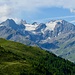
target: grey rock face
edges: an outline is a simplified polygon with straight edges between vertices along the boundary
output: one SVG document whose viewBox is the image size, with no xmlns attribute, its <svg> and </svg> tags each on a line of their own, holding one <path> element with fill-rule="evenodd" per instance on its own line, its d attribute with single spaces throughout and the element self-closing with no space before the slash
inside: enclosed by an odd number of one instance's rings
<svg viewBox="0 0 75 75">
<path fill-rule="evenodd" d="M 69 60 L 75 62 L 74 59 L 75 61 L 75 58 L 73 57 L 75 54 L 75 50 L 74 52 L 75 48 L 75 25 L 72 24 L 64 20 L 58 21 L 60 20 L 56 20 L 48 22 L 50 24 L 48 25 L 43 23 L 39 24 L 36 23 L 38 22 L 35 22 L 31 25 L 33 26 L 28 28 L 31 28 L 29 32 L 29 30 L 26 30 L 26 23 L 27 25 L 26 21 L 21 21 L 21 23 L 20 24 L 16 24 L 14 20 L 10 19 L 7 19 L 7 20 L 1 23 L 0 24 L 0 37 L 3 38 L 10 40 L 11 40 L 22 43 L 28 45 L 34 46 L 38 46 L 42 48 L 52 52 L 59 56 L 61 56 L 66 59 L 70 59 Z M 55 27 L 51 29 L 51 28 L 49 27 L 54 27 L 52 26 L 49 25 L 54 25 L 54 26 Z M 36 27 L 34 26 L 37 25 Z"/>
</svg>

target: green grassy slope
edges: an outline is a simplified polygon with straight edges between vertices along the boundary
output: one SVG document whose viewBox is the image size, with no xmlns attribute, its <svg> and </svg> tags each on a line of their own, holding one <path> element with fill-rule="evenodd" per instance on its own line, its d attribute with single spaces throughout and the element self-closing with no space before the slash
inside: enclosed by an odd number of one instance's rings
<svg viewBox="0 0 75 75">
<path fill-rule="evenodd" d="M 75 75 L 75 65 L 72 63 L 68 61 L 61 58 L 57 57 L 53 54 L 48 52 L 49 51 L 41 50 L 40 48 L 36 47 L 27 46 L 20 43 L 17 43 L 12 41 L 8 41 L 4 39 L 0 39 L 0 75 Z"/>
</svg>

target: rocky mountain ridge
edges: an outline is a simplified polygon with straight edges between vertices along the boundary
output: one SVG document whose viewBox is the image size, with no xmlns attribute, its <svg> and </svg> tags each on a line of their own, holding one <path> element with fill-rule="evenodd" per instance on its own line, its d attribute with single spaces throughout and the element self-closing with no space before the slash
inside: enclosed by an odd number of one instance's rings
<svg viewBox="0 0 75 75">
<path fill-rule="evenodd" d="M 62 58 L 69 59 L 71 61 L 75 62 L 74 59 L 75 59 L 74 56 L 75 52 L 74 48 L 75 50 L 74 44 L 75 46 L 74 40 L 75 42 L 75 25 L 72 24 L 64 20 L 52 20 L 46 23 L 42 23 L 38 24 L 37 22 L 31 23 L 33 24 L 28 24 L 27 22 L 22 20 L 20 24 L 16 24 L 14 20 L 10 19 L 7 19 L 7 20 L 1 23 L 0 24 L 0 37 L 3 38 L 8 39 L 6 40 L 11 40 L 22 43 L 27 45 L 36 46 L 37 46 L 44 49 L 52 52 L 59 56 L 64 57 Z"/>
</svg>

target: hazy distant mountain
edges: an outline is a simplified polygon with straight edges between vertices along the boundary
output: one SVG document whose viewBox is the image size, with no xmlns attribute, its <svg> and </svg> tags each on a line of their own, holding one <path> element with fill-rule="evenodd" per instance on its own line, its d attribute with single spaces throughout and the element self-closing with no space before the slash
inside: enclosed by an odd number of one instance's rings
<svg viewBox="0 0 75 75">
<path fill-rule="evenodd" d="M 35 46 L 35 45 L 40 47 L 41 48 L 45 49 L 49 51 L 51 51 L 57 55 L 62 57 L 66 59 L 68 59 L 74 62 L 75 62 L 75 57 L 74 59 L 75 51 L 75 25 L 72 24 L 64 20 L 52 20 L 46 23 L 42 23 L 38 24 L 39 23 L 35 22 L 31 24 L 29 24 L 25 21 L 21 20 L 20 24 L 16 24 L 14 20 L 10 19 L 7 19 L 7 20 L 1 23 L 0 24 L 0 37 L 5 38 L 9 40 L 11 40 L 23 43 L 24 44 Z"/>
</svg>

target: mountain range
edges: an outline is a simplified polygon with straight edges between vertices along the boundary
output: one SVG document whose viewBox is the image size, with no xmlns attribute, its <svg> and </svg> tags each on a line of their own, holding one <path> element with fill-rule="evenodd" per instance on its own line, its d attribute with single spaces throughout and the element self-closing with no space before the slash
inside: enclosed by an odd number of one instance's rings
<svg viewBox="0 0 75 75">
<path fill-rule="evenodd" d="M 21 20 L 22 21 L 18 24 L 12 19 L 7 19 L 7 20 L 1 23 L 0 24 L 0 38 L 5 38 L 5 39 L 14 41 L 22 43 L 28 45 L 33 46 L 37 46 L 41 48 L 49 51 L 55 54 L 56 54 L 56 55 L 69 60 L 75 63 L 75 56 L 74 58 L 75 54 L 75 25 L 64 20 L 52 20 L 46 23 L 42 23 L 38 24 L 39 23 L 35 22 L 31 24 L 30 24 L 25 21 Z"/>
</svg>

